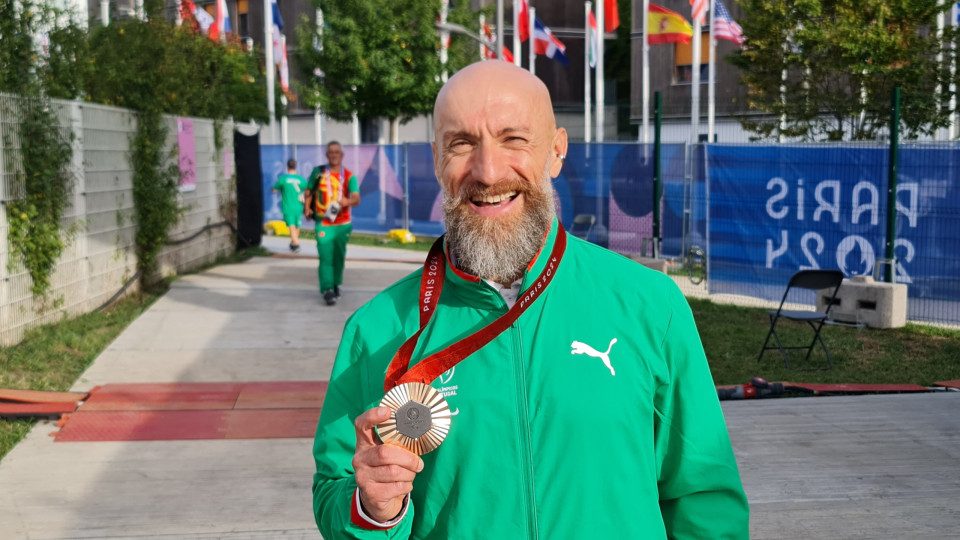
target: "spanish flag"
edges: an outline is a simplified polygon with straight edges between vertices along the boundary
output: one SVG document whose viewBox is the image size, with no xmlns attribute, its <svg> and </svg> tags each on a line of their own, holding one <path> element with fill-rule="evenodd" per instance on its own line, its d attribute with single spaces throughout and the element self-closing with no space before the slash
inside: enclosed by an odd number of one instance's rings
<svg viewBox="0 0 960 540">
<path fill-rule="evenodd" d="M 681 15 L 650 2 L 649 6 L 648 29 L 648 41 L 650 45 L 672 43 L 690 43 L 693 32 L 692 28 Z"/>
</svg>

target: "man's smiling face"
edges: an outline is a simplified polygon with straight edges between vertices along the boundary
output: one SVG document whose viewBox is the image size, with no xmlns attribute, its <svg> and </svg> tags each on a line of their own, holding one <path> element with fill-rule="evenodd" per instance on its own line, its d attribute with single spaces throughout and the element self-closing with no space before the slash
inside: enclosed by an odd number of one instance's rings
<svg viewBox="0 0 960 540">
<path fill-rule="evenodd" d="M 496 280 L 515 275 L 517 265 L 525 266 L 535 254 L 553 217 L 553 193 L 550 179 L 558 175 L 562 166 L 559 156 L 566 152 L 566 132 L 556 127 L 548 93 L 543 83 L 525 71 L 503 62 L 483 62 L 459 71 L 441 91 L 435 109 L 435 141 L 433 145 L 436 173 L 444 192 L 444 208 L 448 231 L 459 262 L 465 263 L 465 269 L 483 277 Z M 521 249 L 517 255 L 524 261 L 508 260 L 491 252 Z"/>
</svg>

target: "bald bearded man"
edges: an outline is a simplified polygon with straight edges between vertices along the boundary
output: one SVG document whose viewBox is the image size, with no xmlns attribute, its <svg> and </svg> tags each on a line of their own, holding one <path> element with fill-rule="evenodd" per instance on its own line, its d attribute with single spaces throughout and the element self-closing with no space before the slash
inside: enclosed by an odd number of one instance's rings
<svg viewBox="0 0 960 540">
<path fill-rule="evenodd" d="M 548 90 L 537 78 L 507 62 L 482 62 L 459 71 L 442 89 L 435 103 L 433 150 L 436 174 L 442 188 L 447 235 L 429 254 L 425 268 L 392 285 L 356 312 L 347 323 L 329 383 L 315 441 L 314 512 L 323 538 L 511 539 L 618 538 L 748 538 L 748 508 L 714 386 L 689 307 L 672 280 L 602 248 L 567 235 L 556 218 L 551 180 L 560 174 L 567 147 L 567 132 L 556 126 Z M 451 413 L 449 431 L 439 447 L 421 457 L 399 445 L 380 443 L 377 426 L 392 421 L 393 410 L 378 404 L 388 389 L 420 380 L 445 397 Z M 405 411 L 413 427 L 426 412 Z M 428 448 L 437 442 L 433 435 L 421 435 Z"/>
</svg>

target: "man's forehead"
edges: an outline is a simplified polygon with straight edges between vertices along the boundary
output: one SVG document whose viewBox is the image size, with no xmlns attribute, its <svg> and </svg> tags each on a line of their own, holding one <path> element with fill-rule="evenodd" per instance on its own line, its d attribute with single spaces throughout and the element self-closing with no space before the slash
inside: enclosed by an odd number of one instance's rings
<svg viewBox="0 0 960 540">
<path fill-rule="evenodd" d="M 435 127 L 438 136 L 450 130 L 475 129 L 500 130 L 509 126 L 522 127 L 531 130 L 556 128 L 549 94 L 542 82 L 524 70 L 503 62 L 485 62 L 469 66 L 456 74 L 441 91 L 435 105 Z"/>
<path fill-rule="evenodd" d="M 489 131 L 495 133 L 499 133 L 505 130 L 518 130 L 531 131 L 543 124 L 543 120 L 534 113 L 532 104 L 506 96 L 497 96 L 482 102 L 475 99 L 464 100 L 463 102 L 450 102 L 448 106 L 437 110 L 438 129 L 442 133 L 465 131 L 473 132 L 480 131 Z"/>
</svg>

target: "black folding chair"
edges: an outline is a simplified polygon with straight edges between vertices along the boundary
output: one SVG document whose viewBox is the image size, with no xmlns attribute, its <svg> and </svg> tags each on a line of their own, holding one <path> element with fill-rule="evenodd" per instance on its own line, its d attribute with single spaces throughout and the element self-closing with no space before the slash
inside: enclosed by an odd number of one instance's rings
<svg viewBox="0 0 960 540">
<path fill-rule="evenodd" d="M 590 233 L 591 232 L 596 220 L 596 216 L 592 214 L 579 214 L 574 217 L 570 233 L 571 234 L 584 240 L 587 240 Z"/>
<path fill-rule="evenodd" d="M 828 317 L 843 279 L 843 273 L 838 270 L 801 270 L 791 277 L 778 309 L 768 311 L 770 326 L 766 339 L 758 357 L 758 363 L 767 350 L 778 349 L 782 356 L 787 369 L 791 369 L 788 356 L 786 350 L 807 349 L 805 361 L 809 360 L 812 350 L 818 341 L 826 354 L 829 370 L 834 369 L 830 353 L 820 334 L 821 329 Z M 793 288 L 807 289 L 816 291 L 823 290 L 830 290 L 830 295 L 826 303 L 826 311 L 822 312 L 807 310 L 784 310 L 784 306 L 790 293 Z M 807 323 L 814 332 L 814 336 L 809 345 L 803 346 L 784 346 L 781 341 L 776 331 L 776 323 L 782 318 Z M 768 346 L 771 336 L 776 340 L 776 346 Z"/>
</svg>

